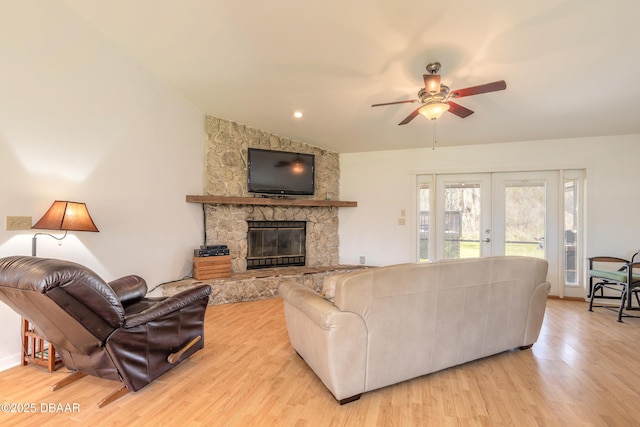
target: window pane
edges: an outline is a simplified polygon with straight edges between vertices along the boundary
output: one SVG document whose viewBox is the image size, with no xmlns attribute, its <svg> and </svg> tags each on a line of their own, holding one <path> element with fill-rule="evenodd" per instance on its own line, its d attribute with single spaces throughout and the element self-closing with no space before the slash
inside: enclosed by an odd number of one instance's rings
<svg viewBox="0 0 640 427">
<path fill-rule="evenodd" d="M 445 226 L 444 259 L 471 258 L 480 256 L 480 247 L 481 223 L 480 184 L 447 184 L 445 188 Z"/>
<path fill-rule="evenodd" d="M 419 243 L 419 261 L 428 261 L 430 255 L 429 251 L 430 245 L 430 198 L 430 185 L 427 183 L 419 183 L 419 219 L 418 223 Z"/>
<path fill-rule="evenodd" d="M 505 255 L 528 256 L 541 258 L 545 257 L 544 243 L 546 210 L 546 186 L 544 182 L 535 183 L 529 182 L 514 182 L 505 185 Z"/>
<path fill-rule="evenodd" d="M 565 268 L 564 274 L 565 280 L 564 284 L 578 286 L 577 270 L 578 272 L 576 253 L 577 244 L 578 216 L 578 189 L 579 181 L 575 179 L 566 179 L 564 183 L 564 246 Z"/>
</svg>

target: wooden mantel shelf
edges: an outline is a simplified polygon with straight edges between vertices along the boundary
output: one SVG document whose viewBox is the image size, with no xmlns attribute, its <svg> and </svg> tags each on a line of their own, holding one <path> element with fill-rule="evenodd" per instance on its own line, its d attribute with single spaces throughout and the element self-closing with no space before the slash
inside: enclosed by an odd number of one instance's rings
<svg viewBox="0 0 640 427">
<path fill-rule="evenodd" d="M 292 206 L 315 207 L 357 207 L 357 202 L 353 201 L 343 201 L 325 200 L 282 198 L 258 197 L 215 196 L 203 195 L 186 195 L 186 201 L 190 203 L 217 204 L 250 205 L 275 206 Z"/>
</svg>

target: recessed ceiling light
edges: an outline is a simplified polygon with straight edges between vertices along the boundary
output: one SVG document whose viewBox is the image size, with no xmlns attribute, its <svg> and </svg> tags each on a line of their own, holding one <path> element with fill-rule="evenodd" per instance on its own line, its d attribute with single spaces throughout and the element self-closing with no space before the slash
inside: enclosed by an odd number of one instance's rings
<svg viewBox="0 0 640 427">
<path fill-rule="evenodd" d="M 293 115 L 296 118 L 302 118 L 303 116 L 303 112 L 300 110 L 294 110 Z"/>
</svg>

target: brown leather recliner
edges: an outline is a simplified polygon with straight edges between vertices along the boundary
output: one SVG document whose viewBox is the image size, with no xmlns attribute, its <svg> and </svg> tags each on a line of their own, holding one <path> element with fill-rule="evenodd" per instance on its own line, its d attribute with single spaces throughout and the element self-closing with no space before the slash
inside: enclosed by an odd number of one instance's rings
<svg viewBox="0 0 640 427">
<path fill-rule="evenodd" d="M 123 386 L 99 403 L 100 408 L 130 391 L 137 391 L 204 346 L 204 317 L 211 288 L 207 285 L 202 285 L 167 298 L 145 298 L 147 291 L 146 282 L 139 276 L 131 275 L 107 283 L 88 268 L 68 261 L 22 256 L 15 256 L 0 259 L 0 299 L 33 324 L 36 333 L 54 345 L 66 367 L 76 372 L 53 386 L 54 390 L 87 375 L 123 382 Z"/>
</svg>

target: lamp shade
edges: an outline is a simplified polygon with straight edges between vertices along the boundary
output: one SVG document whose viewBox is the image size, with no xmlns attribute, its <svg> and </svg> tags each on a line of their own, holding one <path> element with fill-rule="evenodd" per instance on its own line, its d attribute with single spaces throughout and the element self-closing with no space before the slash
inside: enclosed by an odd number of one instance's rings
<svg viewBox="0 0 640 427">
<path fill-rule="evenodd" d="M 68 201 L 55 201 L 48 210 L 38 222 L 31 227 L 35 229 L 62 230 L 69 231 L 86 231 L 97 232 L 99 231 L 93 221 L 89 213 L 85 203 L 81 203 Z"/>
<path fill-rule="evenodd" d="M 426 104 L 419 109 L 419 113 L 431 120 L 434 120 L 440 118 L 444 112 L 448 111 L 450 107 L 448 103 L 433 101 L 435 102 L 430 102 Z"/>
<path fill-rule="evenodd" d="M 441 75 L 431 74 L 429 75 L 424 75 L 425 90 L 432 95 L 438 94 L 441 90 Z"/>
</svg>

